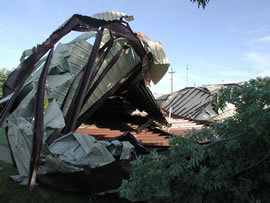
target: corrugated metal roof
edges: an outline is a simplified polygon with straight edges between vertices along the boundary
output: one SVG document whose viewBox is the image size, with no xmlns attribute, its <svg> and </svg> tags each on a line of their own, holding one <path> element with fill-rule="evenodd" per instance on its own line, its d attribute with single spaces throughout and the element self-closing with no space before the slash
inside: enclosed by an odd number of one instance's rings
<svg viewBox="0 0 270 203">
<path fill-rule="evenodd" d="M 166 118 L 171 125 L 171 126 L 170 130 L 173 131 L 178 131 L 178 129 L 185 130 L 183 131 L 189 130 L 194 128 L 195 129 L 200 129 L 205 125 L 185 119 L 179 118 L 170 118 L 166 117 Z"/>
<path fill-rule="evenodd" d="M 176 116 L 177 116 L 194 120 L 198 120 L 197 117 L 199 117 L 203 120 L 209 120 L 207 119 L 202 119 L 204 117 L 203 116 L 199 114 L 207 113 L 208 114 L 207 118 L 218 115 L 213 111 L 207 108 L 207 112 L 203 112 L 210 103 L 212 99 L 212 95 L 209 92 L 199 88 L 195 88 L 191 87 L 192 88 L 185 88 L 176 92 L 172 93 L 164 103 L 163 102 L 162 109 L 168 112 L 169 112 L 171 108 L 171 113 Z"/>
<path fill-rule="evenodd" d="M 187 130 L 196 129 L 201 129 L 203 125 L 190 121 L 183 119 L 172 119 L 171 117 L 170 122 L 173 126 L 171 128 L 167 128 L 159 129 L 160 128 L 145 129 L 140 132 L 136 131 L 138 125 L 131 124 L 125 125 L 114 124 L 113 127 L 98 127 L 94 125 L 88 125 L 84 124 L 79 127 L 76 131 L 82 133 L 90 135 L 94 137 L 99 140 L 109 139 L 117 137 L 128 131 L 135 136 L 138 141 L 145 145 L 150 146 L 169 146 L 169 136 L 173 134 L 183 136 Z"/>
<path fill-rule="evenodd" d="M 114 138 L 119 136 L 128 131 L 134 136 L 136 137 L 136 139 L 145 145 L 158 146 L 168 146 L 168 135 L 170 135 L 166 132 L 158 129 L 152 130 L 143 130 L 140 132 L 136 132 L 136 128 L 139 126 L 129 124 L 130 129 L 129 130 L 121 128 L 120 129 L 100 128 L 95 127 L 97 126 L 91 125 L 93 126 L 84 125 L 80 126 L 76 131 L 77 132 L 94 136 L 96 139 L 101 140 Z"/>
<path fill-rule="evenodd" d="M 187 87 L 178 91 L 172 93 L 168 95 L 160 96 L 157 100 L 163 110 L 168 114 L 171 112 L 172 117 L 180 118 L 184 118 L 204 123 L 207 122 L 220 121 L 233 116 L 235 112 L 235 106 L 229 103 L 223 111 L 216 112 L 212 103 L 213 97 L 221 88 L 226 88 L 236 86 L 241 86 L 241 83 L 229 83 L 227 84 L 218 84 L 204 85 L 198 88 L 192 87 Z"/>
</svg>

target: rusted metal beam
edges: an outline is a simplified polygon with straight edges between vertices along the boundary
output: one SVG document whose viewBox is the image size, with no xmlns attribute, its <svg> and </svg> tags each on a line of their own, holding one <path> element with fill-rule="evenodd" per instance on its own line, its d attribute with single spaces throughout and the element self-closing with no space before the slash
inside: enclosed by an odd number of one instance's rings
<svg viewBox="0 0 270 203">
<path fill-rule="evenodd" d="M 85 98 L 84 103 L 85 104 L 87 100 L 91 95 L 103 79 L 109 71 L 117 61 L 121 55 L 123 50 L 123 48 L 119 50 L 119 51 L 109 63 L 106 68 L 105 68 L 101 74 L 97 79 L 96 81 L 88 92 Z"/>
<path fill-rule="evenodd" d="M 33 54 L 30 55 L 24 62 L 20 64 L 18 68 L 15 69 L 5 82 L 3 88 L 3 95 L 6 96 L 10 94 L 19 86 L 23 84 L 33 71 L 34 70 L 34 66 L 47 52 L 50 49 L 64 36 L 72 30 L 72 28 L 79 25 L 79 23 L 75 16 L 72 16 L 63 26 L 58 29 L 53 33 L 52 33 L 50 37 L 40 45 L 33 49 Z"/>
<path fill-rule="evenodd" d="M 96 67 L 94 65 L 98 52 L 102 38 L 104 29 L 102 28 L 97 34 L 97 36 L 91 53 L 84 72 L 83 77 L 77 88 L 76 94 L 72 102 L 71 106 L 71 110 L 67 118 L 66 125 L 66 126 L 62 131 L 64 134 L 75 131 L 76 122 L 83 104 L 84 99 L 87 92 L 87 89 L 93 80 L 93 77 L 92 77 Z"/>
<path fill-rule="evenodd" d="M 104 60 L 109 52 L 113 44 L 113 40 L 111 38 L 100 50 L 99 48 L 98 57 L 101 56 L 99 63 L 97 65 L 97 69 L 99 69 L 104 61 Z M 71 84 L 67 93 L 61 106 L 61 110 L 63 111 L 63 110 L 67 104 L 67 101 L 70 96 L 71 90 L 73 89 L 77 79 L 80 74 L 80 72 L 74 79 Z M 98 71 L 96 71 L 95 76 L 97 72 Z"/>
<path fill-rule="evenodd" d="M 49 66 L 52 58 L 53 52 L 53 48 L 52 48 L 49 54 L 44 67 L 42 71 L 41 75 L 39 79 L 36 97 L 36 108 L 34 124 L 33 131 L 32 145 L 32 149 L 30 161 L 29 174 L 29 181 L 28 183 L 29 197 L 28 201 L 31 202 L 31 195 L 35 182 L 39 164 L 40 156 L 44 131 L 43 125 L 44 123 L 44 96 L 45 90 L 46 80 L 48 73 Z"/>
<path fill-rule="evenodd" d="M 30 75 L 34 69 L 34 65 L 45 55 L 47 51 L 51 48 L 64 36 L 72 30 L 79 30 L 94 29 L 99 27 L 106 28 L 110 30 L 127 39 L 138 55 L 143 61 L 147 60 L 146 52 L 142 46 L 140 41 L 136 35 L 131 29 L 128 24 L 124 25 L 126 23 L 123 21 L 109 21 L 99 20 L 86 16 L 75 14 L 61 27 L 51 34 L 49 38 L 40 45 L 33 49 L 33 53 L 24 61 L 19 65 L 13 73 L 9 75 L 3 86 L 3 95 L 7 96 L 14 92 L 15 90 L 19 92 L 25 81 Z M 17 96 L 18 95 L 14 95 L 14 98 L 10 100 L 9 104 L 1 114 L 0 121 L 0 127 L 10 110 Z M 149 64 L 145 62 L 143 65 L 143 69 L 146 70 Z"/>
</svg>

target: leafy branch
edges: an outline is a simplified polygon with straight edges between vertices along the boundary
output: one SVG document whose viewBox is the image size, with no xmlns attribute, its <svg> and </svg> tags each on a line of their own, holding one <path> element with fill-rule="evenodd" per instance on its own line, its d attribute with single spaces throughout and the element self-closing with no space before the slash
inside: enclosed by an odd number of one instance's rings
<svg viewBox="0 0 270 203">
<path fill-rule="evenodd" d="M 120 193 L 122 196 L 132 200 L 150 198 L 162 193 L 165 198 L 171 202 L 216 202 L 220 201 L 231 202 L 246 202 L 252 199 L 267 202 L 270 198 L 269 192 L 267 191 L 270 186 L 270 175 L 269 170 L 270 164 L 269 157 L 270 135 L 270 115 L 269 111 L 270 99 L 270 78 L 257 78 L 246 83 L 239 87 L 224 89 L 221 90 L 217 97 L 216 103 L 218 108 L 223 108 L 226 104 L 231 103 L 236 104 L 236 113 L 233 117 L 222 122 L 213 124 L 199 131 L 194 130 L 186 133 L 185 137 L 177 136 L 173 136 L 170 141 L 169 156 L 164 156 L 154 153 L 141 157 L 132 163 L 132 173 L 129 180 L 125 180 L 121 187 Z M 207 143 L 201 144 L 197 143 L 207 141 Z"/>
<path fill-rule="evenodd" d="M 204 10 L 207 4 L 208 4 L 210 0 L 189 0 L 193 3 L 198 3 L 198 7 L 202 6 Z"/>
<path fill-rule="evenodd" d="M 269 159 L 269 153 L 265 153 L 267 154 L 263 157 L 264 158 L 254 164 L 246 168 L 242 169 L 242 170 L 230 175 L 230 176 L 225 177 L 227 178 L 231 178 L 245 172 L 258 166 L 264 162 L 268 157 Z"/>
</svg>

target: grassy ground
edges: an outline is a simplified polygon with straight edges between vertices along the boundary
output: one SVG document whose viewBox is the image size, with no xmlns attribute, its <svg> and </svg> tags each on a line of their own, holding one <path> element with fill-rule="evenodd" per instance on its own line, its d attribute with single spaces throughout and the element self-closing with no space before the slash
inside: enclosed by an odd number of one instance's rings
<svg viewBox="0 0 270 203">
<path fill-rule="evenodd" d="M 0 145 L 7 146 L 8 146 L 7 139 L 5 134 L 4 129 L 0 128 Z"/>
<path fill-rule="evenodd" d="M 15 182 L 8 177 L 11 175 L 16 175 L 18 174 L 16 169 L 10 164 L 5 163 L 1 161 L 0 162 L 0 168 L 2 168 L 0 171 L 0 178 L 1 182 L 0 187 L 0 202 L 26 202 L 27 200 L 28 195 L 26 186 L 23 186 Z M 33 197 L 32 202 L 44 203 L 47 202 L 76 202 L 80 203 L 80 202 L 84 203 L 91 202 L 89 196 L 85 194 L 81 194 L 65 193 L 55 191 L 49 188 L 38 186 L 37 185 L 34 189 L 32 199 Z"/>
</svg>

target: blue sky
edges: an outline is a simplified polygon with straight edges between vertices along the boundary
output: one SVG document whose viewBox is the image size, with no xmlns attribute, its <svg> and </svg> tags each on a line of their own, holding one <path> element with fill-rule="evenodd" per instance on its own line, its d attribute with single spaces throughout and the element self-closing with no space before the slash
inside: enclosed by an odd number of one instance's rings
<svg viewBox="0 0 270 203">
<path fill-rule="evenodd" d="M 6 68 L 10 69 L 18 66 L 22 51 L 41 43 L 55 30 L 71 16 L 76 13 L 90 16 L 96 13 L 115 10 L 134 16 L 135 20 L 130 23 L 132 30 L 142 32 L 150 38 L 161 42 L 168 58 L 174 70 L 174 91 L 187 86 L 186 68 L 188 64 L 188 86 L 227 82 L 238 82 L 261 76 L 270 76 L 270 0 L 255 1 L 249 0 L 211 0 L 205 9 L 198 9 L 197 5 L 192 3 L 188 0 L 138 0 L 134 1 L 114 0 L 78 0 L 74 1 L 40 0 L 0 0 L 0 68 Z M 152 85 L 153 92 L 170 92 L 170 75 L 166 74 L 162 81 L 156 85 Z"/>
</svg>

